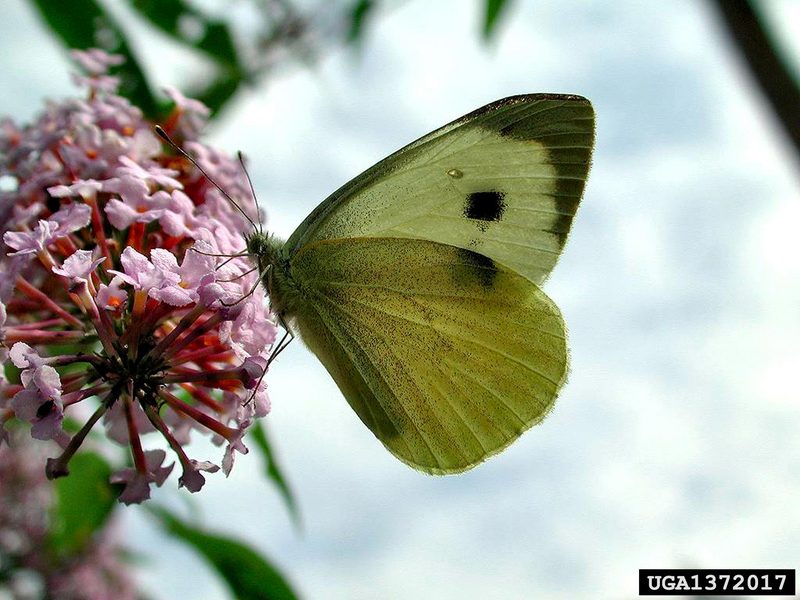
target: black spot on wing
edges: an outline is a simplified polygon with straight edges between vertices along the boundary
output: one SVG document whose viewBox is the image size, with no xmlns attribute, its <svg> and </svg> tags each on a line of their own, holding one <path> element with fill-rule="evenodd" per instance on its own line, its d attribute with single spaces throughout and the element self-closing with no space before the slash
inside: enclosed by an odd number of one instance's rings
<svg viewBox="0 0 800 600">
<path fill-rule="evenodd" d="M 468 195 L 465 200 L 463 213 L 466 218 L 482 222 L 479 226 L 484 232 L 486 229 L 486 223 L 499 221 L 502 217 L 506 208 L 505 195 L 501 192 L 494 190 L 489 191 L 475 192 Z"/>
<path fill-rule="evenodd" d="M 455 270 L 454 278 L 457 285 L 469 287 L 477 283 L 485 288 L 492 288 L 499 272 L 498 267 L 492 259 L 482 254 L 463 248 L 458 248 L 457 253 L 458 263 Z"/>
</svg>

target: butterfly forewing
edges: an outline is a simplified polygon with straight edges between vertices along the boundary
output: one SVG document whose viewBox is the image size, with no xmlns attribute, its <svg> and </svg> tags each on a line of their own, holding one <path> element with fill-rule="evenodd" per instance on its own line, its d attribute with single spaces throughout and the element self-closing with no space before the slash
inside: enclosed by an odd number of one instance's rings
<svg viewBox="0 0 800 600">
<path fill-rule="evenodd" d="M 392 238 L 352 238 L 320 241 L 305 246 L 291 259 L 290 270 L 304 296 L 293 315 L 303 339 L 321 360 L 363 422 L 398 458 L 420 470 L 440 474 L 464 471 L 497 452 L 546 415 L 552 405 L 568 371 L 564 325 L 557 308 L 532 281 L 473 251 L 423 240 Z"/>
<path fill-rule="evenodd" d="M 554 95 L 529 95 L 506 98 L 488 105 L 445 126 L 396 152 L 338 190 L 312 213 L 286 243 L 290 254 L 313 242 L 326 239 L 361 237 L 388 237 L 426 239 L 478 252 L 540 284 L 553 268 L 565 242 L 588 172 L 594 135 L 594 116 L 590 101 L 578 96 Z"/>
</svg>

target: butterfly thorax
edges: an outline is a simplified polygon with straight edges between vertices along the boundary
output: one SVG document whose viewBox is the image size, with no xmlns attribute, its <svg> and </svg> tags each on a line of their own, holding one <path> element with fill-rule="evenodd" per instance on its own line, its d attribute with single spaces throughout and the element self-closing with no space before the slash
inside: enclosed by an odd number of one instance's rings
<svg viewBox="0 0 800 600">
<path fill-rule="evenodd" d="M 245 236 L 247 252 L 255 258 L 262 283 L 269 296 L 271 309 L 278 314 L 290 314 L 294 312 L 292 308 L 295 304 L 299 290 L 291 274 L 284 241 L 269 233 L 257 230 Z"/>
</svg>

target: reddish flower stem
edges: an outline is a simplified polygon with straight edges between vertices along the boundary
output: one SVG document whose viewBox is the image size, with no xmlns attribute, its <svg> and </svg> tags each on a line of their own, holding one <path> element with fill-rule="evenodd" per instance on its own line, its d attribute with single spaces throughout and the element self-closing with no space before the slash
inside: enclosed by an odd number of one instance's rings
<svg viewBox="0 0 800 600">
<path fill-rule="evenodd" d="M 128 431 L 129 439 L 135 467 L 138 472 L 144 474 L 147 472 L 146 458 L 142 446 L 135 420 L 132 411 L 132 403 L 130 398 L 126 396 L 124 399 L 124 408 Z"/>
<path fill-rule="evenodd" d="M 198 305 L 185 315 L 170 333 L 166 336 L 151 350 L 150 354 L 156 355 L 162 353 L 164 349 L 170 347 L 174 341 L 196 321 L 198 317 L 202 315 L 205 311 L 205 307 Z"/>
<path fill-rule="evenodd" d="M 81 389 L 87 383 L 87 378 L 86 373 L 76 373 L 61 377 L 62 389 L 62 395 L 64 395 Z"/>
<path fill-rule="evenodd" d="M 12 327 L 17 330 L 41 329 L 45 329 L 48 327 L 62 323 L 62 319 L 58 318 L 52 318 L 54 319 L 49 319 L 35 322 L 31 322 L 19 324 L 16 324 Z"/>
<path fill-rule="evenodd" d="M 183 353 L 175 360 L 170 363 L 174 366 L 201 359 L 211 359 L 211 357 L 217 357 L 222 358 L 227 356 L 231 353 L 221 344 L 214 345 Z"/>
<path fill-rule="evenodd" d="M 111 254 L 105 234 L 104 229 L 103 217 L 100 212 L 96 198 L 84 198 L 85 203 L 91 208 L 91 221 L 96 240 L 101 250 L 102 255 L 106 258 L 106 263 L 109 267 L 113 264 Z"/>
<path fill-rule="evenodd" d="M 25 295 L 39 303 L 72 325 L 81 328 L 83 323 L 80 320 L 63 309 L 48 296 L 19 276 L 16 282 L 17 289 Z"/>
<path fill-rule="evenodd" d="M 227 426 L 208 415 L 200 411 L 196 408 L 182 401 L 168 391 L 162 389 L 159 394 L 167 403 L 173 409 L 188 416 L 215 433 L 230 441 L 239 433 L 236 429 Z"/>
<path fill-rule="evenodd" d="M 102 384 L 88 388 L 76 390 L 66 394 L 62 394 L 62 402 L 65 408 L 92 396 L 99 395 L 100 393 L 109 389 L 107 384 Z"/>
<path fill-rule="evenodd" d="M 240 367 L 229 369 L 222 369 L 211 372 L 205 371 L 198 371 L 186 369 L 175 369 L 163 378 L 163 383 L 180 383 L 199 382 L 205 384 L 222 381 L 235 381 L 239 383 L 243 383 L 244 379 L 249 376 L 246 370 Z"/>
<path fill-rule="evenodd" d="M 194 470 L 189 458 L 186 454 L 182 447 L 174 437 L 153 406 L 148 404 L 144 406 L 145 413 L 152 424 L 162 435 L 166 440 L 171 448 L 177 455 L 184 471 L 185 472 Z"/>
<path fill-rule="evenodd" d="M 30 344 L 53 344 L 64 343 L 73 340 L 78 340 L 87 336 L 84 332 L 71 330 L 57 330 L 53 331 L 33 330 L 21 331 L 16 328 L 10 328 L 6 330 L 6 343 L 11 344 L 18 342 L 24 342 Z"/>
<path fill-rule="evenodd" d="M 47 478 L 51 480 L 68 475 L 69 473 L 68 464 L 72 457 L 81 445 L 92 428 L 108 409 L 107 396 L 95 412 L 79 431 L 72 437 L 61 455 L 57 458 L 48 459 L 45 470 Z"/>
<path fill-rule="evenodd" d="M 183 383 L 179 386 L 188 392 L 189 392 L 192 397 L 200 403 L 219 413 L 224 413 L 224 407 L 210 396 L 211 395 L 200 388 L 188 383 Z"/>
<path fill-rule="evenodd" d="M 216 313 L 194 329 L 181 339 L 168 347 L 164 353 L 164 357 L 168 359 L 175 355 L 199 337 L 215 327 L 223 320 L 222 314 L 219 312 Z"/>
</svg>

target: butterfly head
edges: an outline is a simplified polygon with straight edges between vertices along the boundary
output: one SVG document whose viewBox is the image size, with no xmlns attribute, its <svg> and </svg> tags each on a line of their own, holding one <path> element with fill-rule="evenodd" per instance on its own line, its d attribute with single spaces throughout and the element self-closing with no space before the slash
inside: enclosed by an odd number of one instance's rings
<svg viewBox="0 0 800 600">
<path fill-rule="evenodd" d="M 278 266 L 281 258 L 281 250 L 283 246 L 283 242 L 275 237 L 274 235 L 259 228 L 258 228 L 245 235 L 244 239 L 247 253 L 253 257 L 257 264 L 258 269 L 262 273 L 272 266 Z"/>
</svg>

